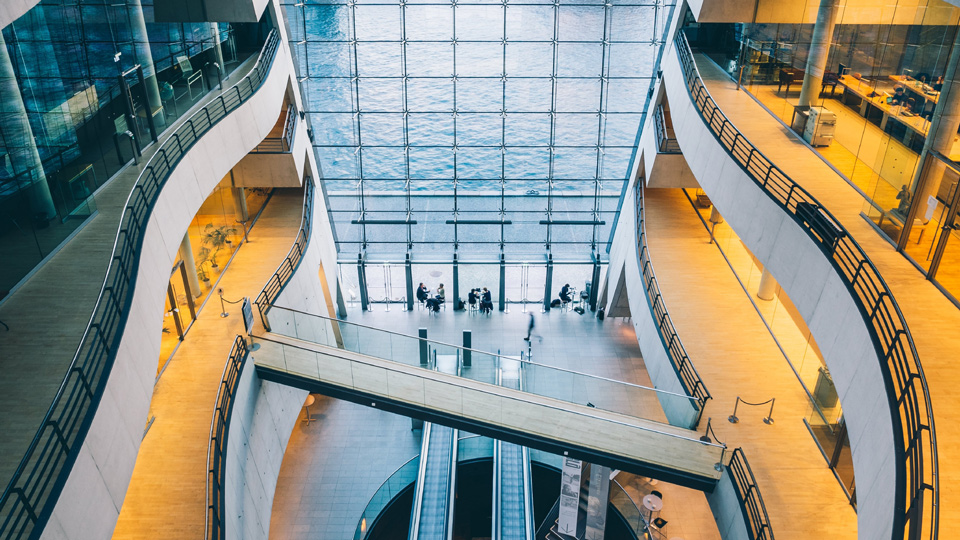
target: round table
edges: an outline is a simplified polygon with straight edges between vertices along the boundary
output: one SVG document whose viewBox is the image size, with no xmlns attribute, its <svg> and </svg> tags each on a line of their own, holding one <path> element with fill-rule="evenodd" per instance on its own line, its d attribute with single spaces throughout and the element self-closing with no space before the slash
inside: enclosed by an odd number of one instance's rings
<svg viewBox="0 0 960 540">
<path fill-rule="evenodd" d="M 656 496 L 657 495 L 649 494 L 643 497 L 642 502 L 643 506 L 652 513 L 653 512 L 658 512 L 662 509 L 663 503 L 661 498 Z"/>
</svg>

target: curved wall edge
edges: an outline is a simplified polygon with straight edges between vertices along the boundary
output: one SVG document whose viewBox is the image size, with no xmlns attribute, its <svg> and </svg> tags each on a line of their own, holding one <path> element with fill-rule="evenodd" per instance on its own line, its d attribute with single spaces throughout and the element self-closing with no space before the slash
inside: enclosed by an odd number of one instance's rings
<svg viewBox="0 0 960 540">
<path fill-rule="evenodd" d="M 130 480 L 146 423 L 156 375 L 156 359 L 159 354 L 165 292 L 179 244 L 190 222 L 206 198 L 235 164 L 266 136 L 276 121 L 293 69 L 285 42 L 277 50 L 272 67 L 262 85 L 246 102 L 215 125 L 187 151 L 166 182 L 150 215 L 140 254 L 132 306 L 104 394 L 78 456 L 41 538 L 91 539 L 111 537 Z"/>
<path fill-rule="evenodd" d="M 850 292 L 828 259 L 814 242 L 730 157 L 701 119 L 689 96 L 675 48 L 671 43 L 663 57 L 663 82 L 670 102 L 676 136 L 693 173 L 708 196 L 743 242 L 773 275 L 794 303 L 815 338 L 836 385 L 848 429 L 857 484 L 858 529 L 861 538 L 888 538 L 892 535 L 896 477 L 895 448 L 892 423 L 881 366 L 868 329 Z"/>
</svg>

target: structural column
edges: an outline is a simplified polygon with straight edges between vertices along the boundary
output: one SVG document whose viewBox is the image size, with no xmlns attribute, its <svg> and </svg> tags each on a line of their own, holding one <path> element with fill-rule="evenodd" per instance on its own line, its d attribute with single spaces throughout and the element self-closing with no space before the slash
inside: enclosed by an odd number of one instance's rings
<svg viewBox="0 0 960 540">
<path fill-rule="evenodd" d="M 0 34 L 0 130 L 2 130 L 6 149 L 15 173 L 19 173 L 16 179 L 21 190 L 26 194 L 30 210 L 38 222 L 45 223 L 55 217 L 56 213 L 50 189 L 43 168 L 36 143 L 4 38 Z"/>
<path fill-rule="evenodd" d="M 405 258 L 405 279 L 406 301 L 406 307 L 407 311 L 412 311 L 414 307 L 414 288 L 412 274 L 412 262 L 410 253 L 408 252 Z"/>
<path fill-rule="evenodd" d="M 199 297 L 201 292 L 197 269 L 192 249 L 192 245 L 188 233 L 185 233 L 179 248 L 179 253 L 186 269 L 187 277 L 191 291 L 194 297 Z"/>
<path fill-rule="evenodd" d="M 933 116 L 915 181 L 913 201 L 907 221 L 908 226 L 921 216 L 928 198 L 938 192 L 945 168 L 939 160 L 926 159 L 929 149 L 948 157 L 952 152 L 953 143 L 960 125 L 960 80 L 958 80 L 958 64 L 960 64 L 960 32 L 955 36 L 950 57 L 948 61 L 941 91 Z M 907 240 L 906 235 L 901 235 L 899 245 L 902 250 Z M 925 162 L 930 162 L 925 172 L 923 166 Z"/>
<path fill-rule="evenodd" d="M 155 123 L 159 126 L 164 126 L 165 122 L 154 63 L 142 8 L 140 0 L 128 0 L 127 10 L 130 23 L 130 28 L 136 52 L 136 61 L 141 65 L 144 75 L 144 90 L 148 106 L 147 114 L 152 116 L 155 110 L 160 110 L 160 113 L 153 117 Z"/>
<path fill-rule="evenodd" d="M 765 268 L 763 268 L 757 294 L 760 299 L 767 301 L 774 299 L 776 293 L 777 283 L 772 275 L 765 266 Z"/>
<path fill-rule="evenodd" d="M 822 87 L 822 82 L 840 4 L 840 0 L 821 0 L 818 11 L 815 25 L 813 31 L 799 101 L 800 106 L 815 106 Z"/>
<path fill-rule="evenodd" d="M 453 306 L 454 310 L 457 310 L 459 306 L 460 293 L 459 290 L 459 276 L 458 257 L 456 253 L 454 253 L 453 258 Z"/>
<path fill-rule="evenodd" d="M 552 298 L 552 287 L 553 269 L 552 254 L 548 253 L 548 257 L 546 265 L 546 271 L 545 286 L 543 304 L 543 312 L 549 312 Z"/>
<path fill-rule="evenodd" d="M 499 290 L 498 307 L 501 312 L 505 311 L 505 288 L 506 284 L 505 267 L 505 258 L 503 253 L 500 253 L 500 258 Z"/>
</svg>

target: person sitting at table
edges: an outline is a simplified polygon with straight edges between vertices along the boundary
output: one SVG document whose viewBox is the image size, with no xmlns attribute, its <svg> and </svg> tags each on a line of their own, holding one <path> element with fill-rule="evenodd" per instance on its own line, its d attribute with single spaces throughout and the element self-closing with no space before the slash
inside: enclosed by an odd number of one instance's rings
<svg viewBox="0 0 960 540">
<path fill-rule="evenodd" d="M 475 307 L 477 303 L 479 297 L 477 289 L 471 289 L 468 295 L 468 303 L 471 308 Z"/>
<path fill-rule="evenodd" d="M 492 312 L 493 305 L 491 292 L 484 286 L 481 296 L 481 301 L 480 308 L 481 312 L 488 314 Z"/>
<path fill-rule="evenodd" d="M 891 105 L 902 105 L 906 104 L 906 98 L 905 91 L 903 87 L 898 85 L 895 89 L 895 92 L 891 99 Z"/>
<path fill-rule="evenodd" d="M 934 91 L 939 92 L 942 90 L 943 82 L 943 76 L 938 76 L 931 85 Z"/>
<path fill-rule="evenodd" d="M 416 295 L 417 300 L 422 304 L 425 303 L 428 296 L 428 292 L 423 282 L 421 282 L 417 290 Z"/>
</svg>

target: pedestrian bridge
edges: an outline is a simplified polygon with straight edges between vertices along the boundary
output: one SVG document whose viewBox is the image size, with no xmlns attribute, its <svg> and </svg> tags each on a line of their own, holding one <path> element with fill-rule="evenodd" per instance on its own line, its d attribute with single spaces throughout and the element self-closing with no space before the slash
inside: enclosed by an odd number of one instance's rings
<svg viewBox="0 0 960 540">
<path fill-rule="evenodd" d="M 447 344 L 273 306 L 269 313 L 269 327 L 273 330 L 255 338 L 260 347 L 252 355 L 258 375 L 262 379 L 538 449 L 710 492 L 719 478 L 726 449 L 722 445 L 701 441 L 693 426 L 679 427 L 649 419 L 664 413 L 643 404 L 665 399 L 691 399 L 679 394 L 657 395 L 658 400 L 651 400 L 649 394 L 663 392 L 646 387 Z M 523 390 L 496 385 L 498 373 L 518 371 L 523 380 Z M 456 369 L 436 367 L 456 361 Z"/>
</svg>

